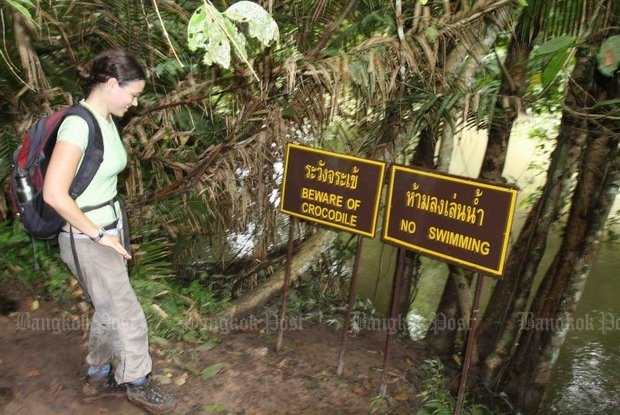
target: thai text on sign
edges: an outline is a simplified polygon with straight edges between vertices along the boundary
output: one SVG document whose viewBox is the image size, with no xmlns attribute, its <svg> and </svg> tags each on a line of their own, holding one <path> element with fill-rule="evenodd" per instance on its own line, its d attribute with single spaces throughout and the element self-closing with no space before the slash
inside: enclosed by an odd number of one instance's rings
<svg viewBox="0 0 620 415">
<path fill-rule="evenodd" d="M 390 177 L 383 239 L 403 247 L 468 268 L 498 276 L 502 276 L 516 202 L 517 188 L 494 184 L 487 182 L 434 172 L 393 165 Z"/>
<path fill-rule="evenodd" d="M 385 173 L 385 163 L 336 153 L 295 144 L 287 144 L 280 210 L 284 213 L 373 238 L 375 233 L 379 201 Z"/>
</svg>

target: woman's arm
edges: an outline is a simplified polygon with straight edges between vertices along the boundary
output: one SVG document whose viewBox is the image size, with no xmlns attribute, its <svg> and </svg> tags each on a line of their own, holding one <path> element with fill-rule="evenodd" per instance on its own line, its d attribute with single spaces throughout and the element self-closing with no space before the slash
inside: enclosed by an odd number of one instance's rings
<svg viewBox="0 0 620 415">
<path fill-rule="evenodd" d="M 69 194 L 69 189 L 77 170 L 78 164 L 83 154 L 81 150 L 77 145 L 63 141 L 59 141 L 55 145 L 46 173 L 43 189 L 43 197 L 45 202 L 50 206 L 71 225 L 82 233 L 93 237 L 97 235 L 99 231 L 99 227 L 86 217 Z"/>
</svg>

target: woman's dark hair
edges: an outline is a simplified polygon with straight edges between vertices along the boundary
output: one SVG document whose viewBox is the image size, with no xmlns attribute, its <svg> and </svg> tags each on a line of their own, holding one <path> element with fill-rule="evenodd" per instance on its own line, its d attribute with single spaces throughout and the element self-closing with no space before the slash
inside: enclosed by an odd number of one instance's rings
<svg viewBox="0 0 620 415">
<path fill-rule="evenodd" d="M 85 90 L 89 91 L 98 84 L 107 82 L 110 78 L 114 78 L 118 81 L 120 86 L 131 82 L 145 79 L 145 72 L 135 58 L 123 49 L 113 49 L 102 52 L 97 55 L 87 64 L 78 68 L 78 74 L 84 83 Z"/>
</svg>

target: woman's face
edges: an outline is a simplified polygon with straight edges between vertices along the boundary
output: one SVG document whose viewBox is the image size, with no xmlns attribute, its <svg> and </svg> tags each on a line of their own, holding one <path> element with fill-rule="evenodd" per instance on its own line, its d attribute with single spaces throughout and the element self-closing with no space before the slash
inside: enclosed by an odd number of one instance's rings
<svg viewBox="0 0 620 415">
<path fill-rule="evenodd" d="M 129 108 L 138 104 L 138 98 L 145 86 L 145 81 L 141 80 L 133 81 L 120 85 L 116 79 L 110 79 L 109 82 L 112 82 L 112 86 L 108 106 L 111 113 L 118 117 L 122 117 Z"/>
</svg>

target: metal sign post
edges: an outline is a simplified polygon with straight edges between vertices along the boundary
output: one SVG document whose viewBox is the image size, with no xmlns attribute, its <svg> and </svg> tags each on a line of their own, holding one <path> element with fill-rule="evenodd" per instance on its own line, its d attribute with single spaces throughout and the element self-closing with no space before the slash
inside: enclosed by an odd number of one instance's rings
<svg viewBox="0 0 620 415">
<path fill-rule="evenodd" d="M 337 369 L 337 374 L 342 375 L 344 367 L 344 358 L 348 336 L 348 333 L 351 320 L 351 316 L 356 297 L 358 272 L 362 249 L 363 243 L 363 239 L 358 236 L 358 244 L 351 278 L 348 301 L 348 306 L 346 314 L 341 338 L 340 351 Z"/>
<path fill-rule="evenodd" d="M 293 217 L 289 217 L 289 231 L 284 280 L 282 290 L 282 296 L 279 319 L 276 347 L 276 351 L 280 351 L 282 346 L 283 334 L 283 330 L 286 313 L 286 306 L 291 277 L 291 265 L 293 253 L 294 241 L 294 232 L 297 225 L 297 218 Z"/>
<path fill-rule="evenodd" d="M 463 407 L 468 373 L 476 335 L 478 323 L 478 317 L 480 305 L 480 299 L 484 280 L 484 276 L 480 274 L 477 275 L 476 289 L 472 309 L 471 320 L 471 324 L 470 324 L 464 360 L 455 410 L 455 415 L 460 415 Z"/>
<path fill-rule="evenodd" d="M 395 271 L 391 304 L 390 321 L 395 323 L 398 316 L 398 300 L 400 296 L 400 292 L 404 270 L 404 266 L 406 250 L 398 248 L 397 267 Z M 384 355 L 383 368 L 380 390 L 380 395 L 385 396 L 387 392 L 387 380 L 388 364 L 391 353 L 392 344 L 397 325 L 388 324 L 388 330 L 386 336 Z"/>
<path fill-rule="evenodd" d="M 369 160 L 289 143 L 286 151 L 280 211 L 290 216 L 318 223 L 363 236 L 374 237 L 381 191 L 384 183 L 385 163 L 373 160 Z M 352 275 L 349 297 L 349 305 L 346 316 L 337 371 L 341 375 L 344 365 L 344 355 L 352 310 L 355 300 L 358 269 L 361 254 L 362 240 L 360 236 Z M 282 347 L 282 328 L 286 307 L 287 290 L 290 283 L 290 265 L 286 271 L 278 334 L 277 351 Z M 289 236 L 289 252 L 286 261 L 290 264 L 292 255 L 292 232 Z"/>
</svg>

